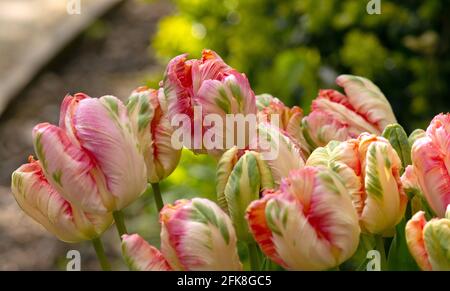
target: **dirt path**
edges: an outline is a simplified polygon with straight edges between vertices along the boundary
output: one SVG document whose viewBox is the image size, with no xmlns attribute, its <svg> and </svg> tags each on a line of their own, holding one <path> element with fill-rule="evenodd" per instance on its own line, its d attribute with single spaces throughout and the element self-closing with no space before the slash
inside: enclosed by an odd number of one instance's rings
<svg viewBox="0 0 450 291">
<path fill-rule="evenodd" d="M 89 244 L 71 245 L 60 243 L 20 211 L 9 191 L 11 172 L 26 161 L 27 156 L 32 153 L 31 130 L 35 124 L 46 121 L 55 123 L 58 119 L 60 102 L 66 93 L 84 92 L 94 97 L 110 94 L 125 99 L 131 91 L 151 75 L 161 73 L 163 69 L 157 65 L 149 46 L 150 37 L 156 27 L 157 20 L 172 9 L 163 1 L 157 1 L 147 4 L 143 1 L 130 0 L 98 22 L 82 37 L 51 65 L 9 106 L 0 119 L 0 194 L 0 270 L 43 270 L 64 268 L 66 251 L 77 248 L 82 254 L 82 269 L 98 269 L 94 255 Z M 117 257 L 120 245 L 116 233 L 111 230 L 106 234 L 105 241 L 111 242 L 107 247 L 110 254 Z"/>
</svg>

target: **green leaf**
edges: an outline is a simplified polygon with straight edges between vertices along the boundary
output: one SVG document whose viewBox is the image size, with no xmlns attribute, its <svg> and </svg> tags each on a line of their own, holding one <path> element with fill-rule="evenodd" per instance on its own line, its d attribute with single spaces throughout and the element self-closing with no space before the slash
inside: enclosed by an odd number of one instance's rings
<svg viewBox="0 0 450 291">
<path fill-rule="evenodd" d="M 390 247 L 388 257 L 388 266 L 389 270 L 400 271 L 415 271 L 420 270 L 417 265 L 410 253 L 406 241 L 405 232 L 406 220 L 403 218 L 401 222 L 396 226 L 396 233 Z"/>
</svg>

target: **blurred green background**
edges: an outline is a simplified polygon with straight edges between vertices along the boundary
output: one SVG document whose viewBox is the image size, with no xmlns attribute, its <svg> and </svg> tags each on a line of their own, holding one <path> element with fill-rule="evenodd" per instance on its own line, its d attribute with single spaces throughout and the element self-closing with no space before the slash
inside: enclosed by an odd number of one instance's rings
<svg viewBox="0 0 450 291">
<path fill-rule="evenodd" d="M 319 88 L 335 88 L 334 79 L 338 74 L 349 73 L 364 76 L 374 81 L 390 100 L 399 121 L 408 130 L 425 126 L 436 113 L 449 110 L 450 104 L 449 88 L 450 72 L 450 2 L 439 0 L 409 0 L 401 1 L 381 0 L 381 14 L 369 15 L 366 10 L 367 0 L 293 0 L 289 1 L 265 0 L 229 0 L 219 1 L 197 0 L 174 0 L 176 12 L 162 19 L 151 44 L 161 61 L 165 63 L 175 55 L 186 52 L 192 57 L 198 57 L 202 48 L 214 49 L 231 65 L 247 75 L 256 94 L 267 92 L 278 97 L 290 105 L 300 105 L 308 112 L 311 100 L 316 97 Z"/>
</svg>

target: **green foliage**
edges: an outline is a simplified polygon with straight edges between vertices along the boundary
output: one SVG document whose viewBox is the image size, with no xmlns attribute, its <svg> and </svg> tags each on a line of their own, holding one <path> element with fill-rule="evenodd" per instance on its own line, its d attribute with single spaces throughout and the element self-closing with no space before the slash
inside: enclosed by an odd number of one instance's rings
<svg viewBox="0 0 450 291">
<path fill-rule="evenodd" d="M 316 97 L 318 88 L 335 87 L 333 78 L 342 73 L 362 75 L 371 79 L 380 87 L 392 104 L 399 121 L 408 132 L 417 127 L 424 127 L 436 113 L 450 109 L 450 98 L 446 95 L 449 90 L 450 66 L 450 19 L 450 5 L 445 5 L 446 1 L 436 0 L 421 1 L 417 0 L 405 1 L 381 0 L 381 15 L 369 15 L 366 11 L 367 0 L 283 0 L 226 0 L 222 1 L 198 0 L 172 0 L 177 8 L 175 14 L 162 19 L 152 45 L 163 63 L 174 56 L 186 52 L 192 57 L 198 57 L 202 48 L 209 48 L 218 52 L 229 64 L 246 73 L 256 93 L 270 92 L 290 105 L 299 104 L 307 111 L 311 100 Z"/>
</svg>

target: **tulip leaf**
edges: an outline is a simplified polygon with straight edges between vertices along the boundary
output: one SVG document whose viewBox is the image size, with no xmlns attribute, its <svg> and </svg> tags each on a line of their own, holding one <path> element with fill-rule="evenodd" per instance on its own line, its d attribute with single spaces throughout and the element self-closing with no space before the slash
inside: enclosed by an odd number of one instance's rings
<svg viewBox="0 0 450 291">
<path fill-rule="evenodd" d="M 388 257 L 388 266 L 389 270 L 402 271 L 411 271 L 420 270 L 417 265 L 415 261 L 411 255 L 408 248 L 405 235 L 405 231 L 406 221 L 404 217 L 401 222 L 396 226 L 396 233 L 390 247 Z"/>
</svg>

